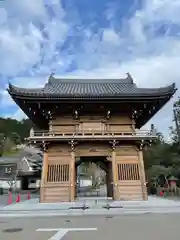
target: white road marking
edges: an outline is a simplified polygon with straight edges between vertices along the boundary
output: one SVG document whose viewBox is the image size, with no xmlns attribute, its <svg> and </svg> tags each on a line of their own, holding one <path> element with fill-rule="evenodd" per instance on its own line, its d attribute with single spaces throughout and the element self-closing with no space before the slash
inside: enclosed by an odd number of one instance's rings
<svg viewBox="0 0 180 240">
<path fill-rule="evenodd" d="M 95 231 L 98 229 L 96 228 L 54 228 L 56 229 L 50 228 L 51 229 L 46 228 L 44 229 L 38 229 L 35 231 L 40 232 L 53 232 L 53 231 L 57 233 L 55 234 L 50 238 L 47 240 L 59 240 L 63 238 L 69 231 Z"/>
</svg>

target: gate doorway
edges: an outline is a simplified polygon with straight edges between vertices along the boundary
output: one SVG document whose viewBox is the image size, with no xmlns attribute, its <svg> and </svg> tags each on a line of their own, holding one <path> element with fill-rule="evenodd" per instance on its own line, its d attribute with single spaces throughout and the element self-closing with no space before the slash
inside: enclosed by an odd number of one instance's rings
<svg viewBox="0 0 180 240">
<path fill-rule="evenodd" d="M 108 159 L 108 157 L 102 156 L 82 156 L 78 158 L 76 158 L 75 170 L 76 172 L 75 176 L 76 186 L 75 197 L 78 198 L 82 197 L 91 198 L 112 198 L 113 196 L 112 172 L 112 164 L 111 160 Z"/>
</svg>

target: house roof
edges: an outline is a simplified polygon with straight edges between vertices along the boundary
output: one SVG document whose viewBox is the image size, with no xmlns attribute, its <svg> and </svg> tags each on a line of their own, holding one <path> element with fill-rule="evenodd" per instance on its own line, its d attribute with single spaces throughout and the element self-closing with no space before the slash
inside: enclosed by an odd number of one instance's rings
<svg viewBox="0 0 180 240">
<path fill-rule="evenodd" d="M 17 165 L 17 168 L 18 166 L 23 173 L 24 170 L 22 166 L 21 167 L 21 162 L 25 160 L 26 161 L 28 166 L 33 168 L 33 170 L 40 171 L 41 171 L 42 168 L 43 156 L 40 150 L 35 148 L 26 147 L 25 149 L 21 150 L 19 155 L 15 157 L 0 157 L 0 166 L 8 166 Z"/>
<path fill-rule="evenodd" d="M 9 85 L 8 91 L 10 95 L 31 98 L 43 99 L 46 98 L 60 98 L 64 99 L 69 98 L 113 98 L 122 98 L 139 97 L 137 98 L 148 96 L 157 96 L 172 95 L 176 92 L 175 83 L 174 83 L 166 87 L 156 88 L 138 88 L 134 82 L 130 74 L 127 74 L 127 77 L 123 79 L 65 79 L 55 78 L 51 76 L 48 81 L 43 88 L 30 88 L 32 89 L 24 88 L 20 88 L 10 84 Z"/>
<path fill-rule="evenodd" d="M 18 157 L 2 157 L 4 156 L 0 157 L 0 165 L 12 165 L 17 164 L 20 160 L 20 158 Z"/>
</svg>

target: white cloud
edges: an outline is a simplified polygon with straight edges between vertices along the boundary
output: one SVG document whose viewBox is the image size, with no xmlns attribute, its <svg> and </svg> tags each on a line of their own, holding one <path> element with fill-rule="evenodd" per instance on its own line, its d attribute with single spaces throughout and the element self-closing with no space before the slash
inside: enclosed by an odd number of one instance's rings
<svg viewBox="0 0 180 240">
<path fill-rule="evenodd" d="M 179 19 L 180 9 L 180 1 L 178 0 L 145 0 L 146 3 L 144 8 L 143 11 L 139 12 L 139 14 L 143 19 L 145 22 L 162 21 L 170 21 L 174 23 L 180 23 L 180 17 Z"/>
<path fill-rule="evenodd" d="M 119 45 L 120 43 L 120 38 L 116 32 L 111 29 L 105 29 L 103 33 L 103 38 L 102 40 L 107 43 L 110 44 L 115 45 Z"/>
<path fill-rule="evenodd" d="M 20 28 L 15 32 L 12 31 L 8 29 L 5 29 L 1 28 L 0 33 L 0 54 L 3 58 L 3 60 L 1 64 L 0 65 L 0 70 L 1 74 L 5 75 L 9 76 L 8 75 L 12 76 L 17 74 L 21 71 L 27 70 L 26 69 L 26 68 L 30 67 L 39 60 L 40 60 L 40 43 L 37 37 L 37 34 L 34 35 L 34 31 L 31 30 L 33 29 L 27 28 L 28 33 L 25 35 L 21 32 L 24 31 Z"/>
<path fill-rule="evenodd" d="M 36 19 L 39 19 L 46 18 L 46 11 L 45 7 L 44 2 L 43 0 L 25 0 L 27 1 L 19 0 L 14 1 L 8 0 L 4 1 L 1 1 L 0 6 L 6 10 L 9 17 L 9 18 L 13 18 L 14 20 L 23 21 L 32 21 Z"/>
<path fill-rule="evenodd" d="M 2 106 L 6 106 L 7 108 L 13 105 L 14 105 L 14 103 L 12 99 L 6 90 L 5 90 L 1 92 L 1 99 L 0 103 Z"/>
<path fill-rule="evenodd" d="M 44 86 L 45 82 L 49 81 L 48 80 L 48 76 L 43 76 L 45 77 L 17 77 L 13 79 L 13 84 L 19 87 L 26 88 L 40 88 Z"/>
<path fill-rule="evenodd" d="M 8 76 L 15 76 L 22 72 L 26 71 L 34 65 L 38 63 L 42 60 L 42 53 L 44 56 L 44 60 L 53 55 L 55 51 L 56 46 L 57 42 L 59 46 L 64 42 L 64 38 L 67 32 L 68 25 L 64 23 L 63 19 L 64 15 L 61 5 L 54 5 L 55 10 L 58 11 L 57 15 L 55 20 L 49 21 L 48 18 L 48 14 L 43 0 L 29 0 L 25 1 L 21 0 L 13 1 L 7 1 L 3 5 L 2 16 L 0 16 L 0 23 L 2 24 L 0 27 L 0 51 L 1 59 L 0 70 L 0 74 Z M 44 30 L 44 34 L 46 34 L 46 40 L 42 35 L 42 31 L 35 24 L 36 21 L 40 21 L 43 26 Z M 43 49 L 42 45 L 47 46 Z"/>
<path fill-rule="evenodd" d="M 4 8 L 0 8 L 0 25 L 1 25 L 7 21 L 7 13 L 5 9 Z"/>
<path fill-rule="evenodd" d="M 15 119 L 20 120 L 28 118 L 27 117 L 21 109 L 19 109 L 11 116 L 14 120 Z"/>
</svg>

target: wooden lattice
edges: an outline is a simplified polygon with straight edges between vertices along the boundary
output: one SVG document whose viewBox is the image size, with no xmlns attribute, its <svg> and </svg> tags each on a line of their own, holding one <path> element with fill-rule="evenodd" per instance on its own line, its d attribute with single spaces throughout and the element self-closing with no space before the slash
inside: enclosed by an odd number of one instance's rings
<svg viewBox="0 0 180 240">
<path fill-rule="evenodd" d="M 69 175 L 70 169 L 69 164 L 50 164 L 49 166 L 48 164 L 47 178 L 47 182 L 68 182 L 69 180 Z"/>
<path fill-rule="evenodd" d="M 139 167 L 139 165 L 137 164 L 128 164 L 122 163 L 124 164 L 117 164 L 118 170 L 118 180 L 122 181 L 129 180 L 140 180 Z"/>
</svg>

